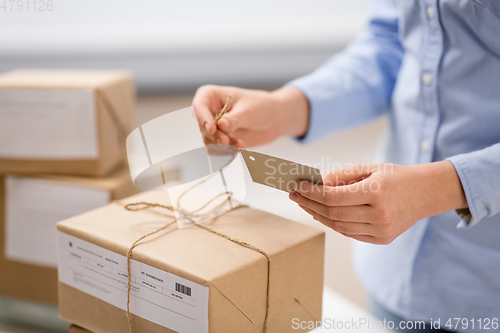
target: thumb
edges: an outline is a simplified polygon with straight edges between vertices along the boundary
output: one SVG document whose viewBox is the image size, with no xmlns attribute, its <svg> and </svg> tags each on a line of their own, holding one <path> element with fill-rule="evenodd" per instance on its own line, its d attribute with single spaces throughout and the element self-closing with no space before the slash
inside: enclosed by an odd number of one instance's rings
<svg viewBox="0 0 500 333">
<path fill-rule="evenodd" d="M 233 132 L 239 129 L 245 128 L 252 124 L 248 123 L 251 121 L 250 116 L 250 112 L 248 108 L 242 107 L 236 104 L 221 118 L 217 124 L 217 127 L 222 131 L 226 133 Z"/>
<path fill-rule="evenodd" d="M 324 185 L 333 187 L 338 186 L 343 186 L 355 183 L 360 181 L 370 176 L 376 169 L 374 165 L 368 164 L 358 164 L 350 167 L 337 170 L 328 173 L 323 176 L 323 181 Z"/>
</svg>

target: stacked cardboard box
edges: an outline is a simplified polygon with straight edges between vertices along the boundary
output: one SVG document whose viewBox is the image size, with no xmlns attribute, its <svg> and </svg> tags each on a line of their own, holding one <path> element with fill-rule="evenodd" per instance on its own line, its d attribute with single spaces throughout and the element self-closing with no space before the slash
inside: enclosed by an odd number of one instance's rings
<svg viewBox="0 0 500 333">
<path fill-rule="evenodd" d="M 137 192 L 131 182 L 129 171 L 125 167 L 110 175 L 97 178 L 69 176 L 41 175 L 35 176 L 6 175 L 0 178 L 0 264 L 2 268 L 0 275 L 0 296 L 15 298 L 53 305 L 57 305 L 57 286 L 56 223 L 61 220 L 102 206 L 113 200 L 121 199 Z"/>
<path fill-rule="evenodd" d="M 0 318 L 14 320 L 22 318 L 23 314 L 15 311 L 28 305 L 38 314 L 56 314 L 57 288 L 56 222 L 98 207 L 138 192 L 133 186 L 126 162 L 125 138 L 134 126 L 135 92 L 131 73 L 120 71 L 36 70 L 14 70 L 0 75 L 0 312 Z M 36 324 L 33 320 L 29 314 L 24 314 L 26 323 Z M 54 322 L 54 318 L 47 318 L 47 322 Z M 176 178 L 175 169 L 170 176 Z"/>
<path fill-rule="evenodd" d="M 89 331 L 75 325 L 71 325 L 70 330 L 69 328 L 69 333 L 89 333 Z"/>
<path fill-rule="evenodd" d="M 56 285 L 57 277 L 56 268 L 55 223 L 60 220 L 106 204 L 111 200 L 121 198 L 136 192 L 124 163 L 126 154 L 125 139 L 133 127 L 135 95 L 132 75 L 124 71 L 44 70 L 25 69 L 0 74 L 0 267 L 0 296 L 15 298 L 55 305 L 57 301 Z M 101 176 L 96 178 L 87 178 L 83 176 Z"/>
<path fill-rule="evenodd" d="M 179 229 L 175 224 L 143 241 L 134 250 L 131 262 L 131 313 L 134 332 L 206 332 L 262 332 L 267 321 L 267 332 L 297 332 L 291 328 L 293 318 L 308 321 L 321 320 L 324 249 L 324 233 L 318 229 L 290 221 L 274 215 L 246 207 L 240 207 L 202 224 Z M 134 241 L 171 221 L 168 211 L 157 208 L 138 211 L 125 210 L 124 205 L 137 202 L 148 202 L 169 205 L 168 195 L 161 192 L 149 192 L 134 196 L 58 223 L 59 289 L 60 317 L 92 332 L 101 333 L 129 332 L 126 309 L 128 280 L 126 254 Z"/>
<path fill-rule="evenodd" d="M 0 75 L 0 174 L 11 173 L 40 173 L 86 175 L 94 176 L 107 174 L 124 162 L 126 153 L 125 146 L 126 135 L 133 129 L 135 96 L 132 76 L 128 72 L 118 71 L 35 70 L 13 70 Z"/>
</svg>

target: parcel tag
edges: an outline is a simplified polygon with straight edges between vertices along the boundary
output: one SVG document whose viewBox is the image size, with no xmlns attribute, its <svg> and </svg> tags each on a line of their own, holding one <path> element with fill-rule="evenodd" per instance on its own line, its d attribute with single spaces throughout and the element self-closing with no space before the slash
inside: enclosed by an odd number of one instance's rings
<svg viewBox="0 0 500 333">
<path fill-rule="evenodd" d="M 239 149 L 244 159 L 246 165 L 254 182 L 259 183 L 274 188 L 289 192 L 293 190 L 293 182 L 300 180 L 308 181 L 315 184 L 322 185 L 322 177 L 319 169 L 311 167 L 272 156 L 244 149 Z"/>
</svg>

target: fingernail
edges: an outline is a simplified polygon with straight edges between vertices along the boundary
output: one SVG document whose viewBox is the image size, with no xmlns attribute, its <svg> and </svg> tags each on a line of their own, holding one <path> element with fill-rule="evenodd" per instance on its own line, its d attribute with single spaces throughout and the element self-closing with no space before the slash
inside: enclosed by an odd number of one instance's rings
<svg viewBox="0 0 500 333">
<path fill-rule="evenodd" d="M 293 187 L 294 191 L 297 191 L 298 189 L 298 187 L 297 182 L 294 182 Z"/>
<path fill-rule="evenodd" d="M 207 132 L 210 133 L 210 125 L 207 123 L 206 122 L 204 126 Z"/>
<path fill-rule="evenodd" d="M 298 196 L 296 192 L 294 191 L 292 191 L 289 196 L 290 199 L 295 202 L 298 202 Z"/>
<path fill-rule="evenodd" d="M 217 144 L 221 144 L 221 140 L 218 138 L 216 138 L 216 142 Z"/>
</svg>

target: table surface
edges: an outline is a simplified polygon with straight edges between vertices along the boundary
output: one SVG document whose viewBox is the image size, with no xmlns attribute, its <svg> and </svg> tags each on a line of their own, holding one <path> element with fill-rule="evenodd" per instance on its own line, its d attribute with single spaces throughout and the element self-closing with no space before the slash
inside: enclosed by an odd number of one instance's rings
<svg viewBox="0 0 500 333">
<path fill-rule="evenodd" d="M 378 320 L 365 310 L 342 296 L 332 289 L 325 286 L 323 296 L 323 320 L 325 324 L 324 328 L 319 328 L 313 331 L 314 333 L 325 332 L 341 332 L 372 333 L 387 333 L 392 331 L 385 329 L 376 329 Z M 343 327 L 331 328 L 326 326 L 327 318 L 331 320 L 330 323 L 333 323 L 333 318 L 335 321 L 335 325 L 344 325 Z M 345 326 L 346 324 L 351 325 L 356 322 L 359 328 L 352 328 Z M 371 326 L 367 327 L 369 323 Z"/>
</svg>

